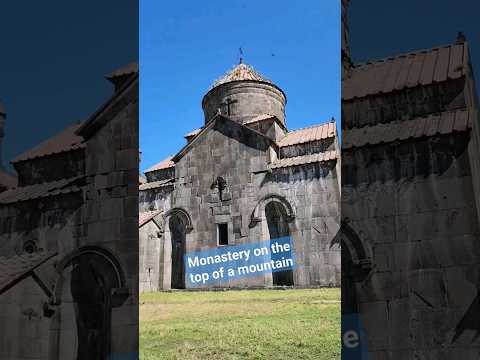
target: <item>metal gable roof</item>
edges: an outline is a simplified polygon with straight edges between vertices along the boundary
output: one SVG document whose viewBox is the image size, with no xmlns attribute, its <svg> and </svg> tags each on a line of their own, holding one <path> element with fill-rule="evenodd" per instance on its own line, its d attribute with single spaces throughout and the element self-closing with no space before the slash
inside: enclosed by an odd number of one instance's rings
<svg viewBox="0 0 480 360">
<path fill-rule="evenodd" d="M 336 160 L 338 156 L 337 151 L 333 150 L 324 152 L 294 157 L 289 158 L 279 159 L 273 162 L 269 167 L 272 169 L 303 165 L 305 164 L 321 162 L 325 162 L 333 160 Z"/>
<path fill-rule="evenodd" d="M 4 191 L 5 192 L 0 193 L 0 204 L 7 204 L 36 199 L 39 198 L 53 196 L 81 191 L 83 188 L 75 183 L 84 177 L 79 176 L 77 177 L 70 178 L 49 182 L 25 186 Z"/>
<path fill-rule="evenodd" d="M 459 78 L 466 74 L 468 63 L 468 45 L 464 43 L 456 43 L 447 46 L 418 51 L 376 61 L 355 65 L 351 70 L 351 76 L 344 80 L 342 90 L 342 100 L 350 100 L 376 94 L 389 93 L 396 90 L 415 87 L 421 85 L 423 86 Z"/>
<path fill-rule="evenodd" d="M 82 123 L 78 123 L 70 126 L 59 133 L 13 159 L 10 163 L 15 163 L 60 153 L 80 149 L 85 147 L 84 138 L 76 134 L 76 132 L 82 125 Z"/>
<path fill-rule="evenodd" d="M 399 121 L 344 130 L 342 137 L 342 149 L 346 149 L 368 145 L 372 145 L 391 142 L 399 140 L 405 140 L 411 138 L 418 138 L 426 136 L 442 135 L 469 130 L 471 126 L 474 110 L 465 110 L 460 110 L 444 112 L 439 114 L 435 114 L 425 117 L 420 117 L 405 121 Z"/>
<path fill-rule="evenodd" d="M 330 138 L 336 136 L 336 126 L 334 121 L 326 123 L 320 124 L 305 128 L 292 131 L 286 134 L 286 136 L 279 141 L 278 144 L 281 147 L 289 146 L 299 144 Z"/>
<path fill-rule="evenodd" d="M 171 168 L 175 166 L 175 164 L 172 160 L 173 156 L 169 156 L 158 163 L 145 170 L 144 173 L 146 173 L 164 169 Z"/>
</svg>

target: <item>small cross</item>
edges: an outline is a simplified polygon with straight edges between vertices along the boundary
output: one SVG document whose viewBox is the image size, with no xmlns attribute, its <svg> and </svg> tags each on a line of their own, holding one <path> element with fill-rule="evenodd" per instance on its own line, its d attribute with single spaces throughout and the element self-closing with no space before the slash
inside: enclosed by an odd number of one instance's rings
<svg viewBox="0 0 480 360">
<path fill-rule="evenodd" d="M 217 188 L 219 192 L 220 198 L 221 201 L 222 199 L 222 194 L 223 192 L 226 188 L 226 180 L 222 177 L 217 177 L 213 184 L 211 185 L 211 189 Z"/>
<path fill-rule="evenodd" d="M 230 116 L 231 114 L 231 109 L 230 105 L 231 105 L 238 102 L 238 100 L 225 99 L 227 100 L 220 105 L 228 107 L 227 108 L 227 115 Z"/>
</svg>

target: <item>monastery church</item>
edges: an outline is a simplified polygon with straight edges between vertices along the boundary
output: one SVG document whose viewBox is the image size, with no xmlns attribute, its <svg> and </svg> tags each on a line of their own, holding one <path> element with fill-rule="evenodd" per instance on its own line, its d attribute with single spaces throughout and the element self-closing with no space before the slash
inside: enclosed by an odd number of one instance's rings
<svg viewBox="0 0 480 360">
<path fill-rule="evenodd" d="M 336 127 L 334 120 L 294 131 L 288 130 L 285 117 L 286 95 L 281 88 L 255 71 L 252 67 L 241 62 L 214 84 L 201 100 L 205 119 L 203 126 L 185 135 L 186 145 L 173 156 L 163 160 L 145 171 L 145 177 L 140 176 L 139 195 L 140 271 L 140 292 L 186 287 L 183 259 L 185 254 L 224 246 L 237 245 L 290 236 L 296 261 L 295 269 L 271 274 L 226 281 L 207 286 L 227 288 L 285 286 L 307 287 L 340 285 L 340 245 L 334 240 L 339 226 L 339 210 L 340 202 L 339 181 L 340 161 Z"/>
</svg>

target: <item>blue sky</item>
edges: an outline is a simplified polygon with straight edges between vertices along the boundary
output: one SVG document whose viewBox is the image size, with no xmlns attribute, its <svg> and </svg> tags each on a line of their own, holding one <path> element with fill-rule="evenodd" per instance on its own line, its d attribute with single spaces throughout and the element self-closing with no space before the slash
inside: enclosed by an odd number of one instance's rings
<svg viewBox="0 0 480 360">
<path fill-rule="evenodd" d="M 0 42 L 1 46 L 0 65 L 0 99 L 5 105 L 7 113 L 6 132 L 1 157 L 6 167 L 11 159 L 61 131 L 68 126 L 89 117 L 100 105 L 113 94 L 113 86 L 103 77 L 116 69 L 138 59 L 138 7 L 136 1 L 126 0 L 85 0 L 81 2 L 67 2 L 63 0 L 52 0 L 44 2 L 30 1 L 27 6 L 26 2 L 5 1 L 0 4 Z"/>
<path fill-rule="evenodd" d="M 352 0 L 349 13 L 350 21 L 350 39 L 351 51 L 354 61 L 362 62 L 372 59 L 378 59 L 397 54 L 407 53 L 414 50 L 430 48 L 455 42 L 458 32 L 462 31 L 466 35 L 471 51 L 471 57 L 477 81 L 480 77 L 480 28 L 478 19 L 480 11 L 480 1 L 468 0 L 409 0 L 397 1 L 371 0 L 367 2 L 359 0 Z"/>
<path fill-rule="evenodd" d="M 284 90 L 288 100 L 286 111 L 288 128 L 293 129 L 327 121 L 333 116 L 340 121 L 340 1 L 324 0 L 307 0 L 294 2 L 286 0 L 242 1 L 230 0 L 160 2 L 153 0 L 140 0 L 140 63 L 141 67 L 140 108 L 140 145 L 142 153 L 141 171 L 175 153 L 185 144 L 184 134 L 203 125 L 202 98 L 214 80 L 220 77 L 239 62 L 239 46 L 243 49 L 245 61 Z"/>
</svg>

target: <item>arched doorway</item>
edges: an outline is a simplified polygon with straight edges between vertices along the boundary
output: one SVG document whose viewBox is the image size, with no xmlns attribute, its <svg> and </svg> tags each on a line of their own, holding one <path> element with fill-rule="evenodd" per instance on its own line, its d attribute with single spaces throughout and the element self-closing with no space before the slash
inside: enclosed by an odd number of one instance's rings
<svg viewBox="0 0 480 360">
<path fill-rule="evenodd" d="M 280 238 L 290 236 L 290 232 L 287 214 L 283 205 L 277 201 L 271 201 L 265 205 L 265 215 L 267 222 L 268 230 L 270 239 Z M 294 286 L 293 271 L 291 270 L 285 270 L 287 271 L 272 272 L 273 286 Z"/>
<path fill-rule="evenodd" d="M 340 237 L 341 251 L 341 267 L 342 271 L 341 276 L 341 302 L 342 314 L 358 313 L 358 297 L 356 285 L 364 280 L 368 276 L 372 269 L 371 255 L 369 250 L 361 240 L 357 234 L 346 222 L 342 222 L 340 230 L 337 236 Z"/>
<path fill-rule="evenodd" d="M 185 276 L 184 257 L 186 249 L 186 238 L 187 228 L 179 215 L 175 214 L 169 217 L 169 226 L 171 237 L 171 269 L 171 288 L 176 289 L 185 289 Z"/>
<path fill-rule="evenodd" d="M 113 307 L 121 306 L 128 296 L 124 289 L 125 280 L 119 264 L 109 252 L 101 248 L 93 247 L 87 247 L 78 250 L 59 264 L 60 277 L 56 285 L 54 299 L 54 305 L 60 305 L 56 315 L 56 325 L 53 330 L 56 334 L 52 349 L 57 358 L 77 360 L 92 359 L 107 359 L 111 352 L 111 316 Z"/>
</svg>

